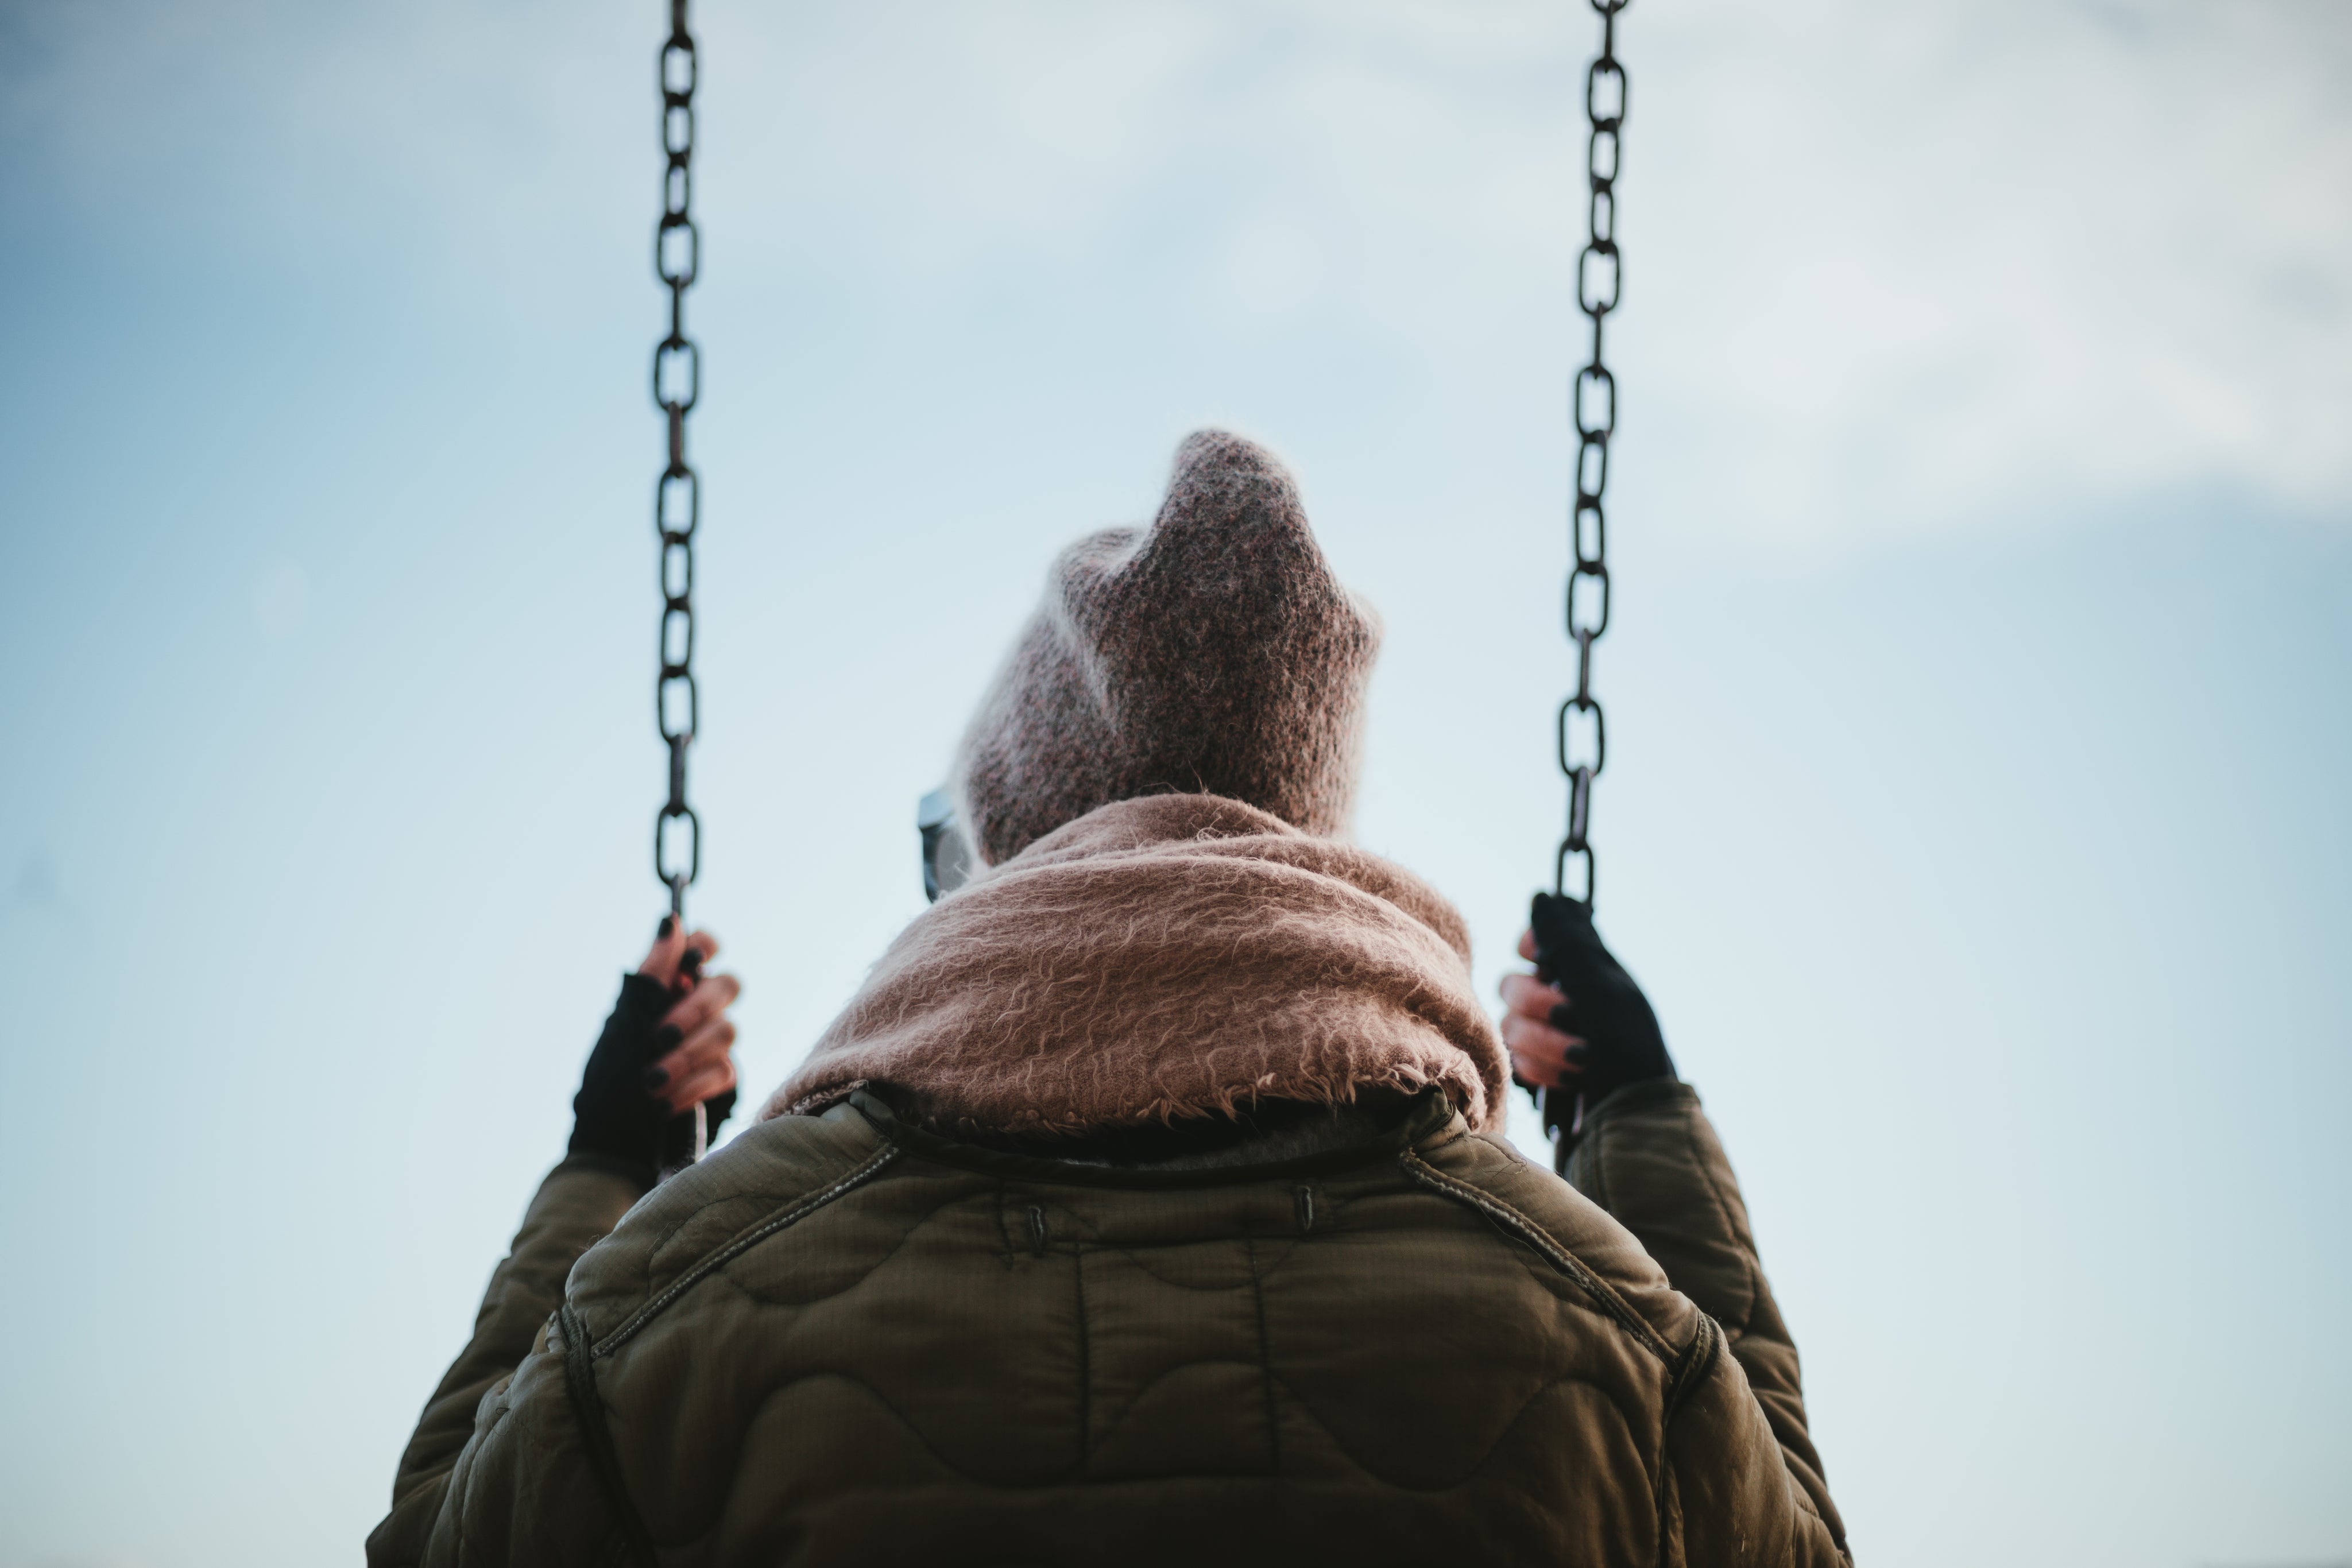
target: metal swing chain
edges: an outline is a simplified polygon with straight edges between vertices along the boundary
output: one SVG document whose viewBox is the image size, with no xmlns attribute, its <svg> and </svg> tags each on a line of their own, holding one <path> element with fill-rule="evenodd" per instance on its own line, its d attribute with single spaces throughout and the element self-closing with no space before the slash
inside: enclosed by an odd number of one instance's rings
<svg viewBox="0 0 2352 1568">
<path fill-rule="evenodd" d="M 1621 302 L 1622 273 L 1615 233 L 1614 183 L 1620 171 L 1622 129 L 1627 103 L 1627 76 L 1613 53 L 1615 18 L 1631 0 L 1589 0 L 1602 23 L 1601 50 L 1588 68 L 1585 102 L 1590 129 L 1588 147 L 1589 209 L 1588 239 L 1578 262 L 1579 307 L 1591 321 L 1591 355 L 1573 383 L 1572 415 L 1579 438 L 1570 535 L 1573 563 L 1565 590 L 1565 626 L 1578 655 L 1576 692 L 1559 706 L 1557 721 L 1557 758 L 1570 787 L 1566 830 L 1556 857 L 1555 894 L 1569 895 L 1568 867 L 1571 858 L 1581 859 L 1583 875 L 1580 898 L 1589 908 L 1594 901 L 1597 872 L 1590 837 L 1592 785 L 1606 763 L 1605 720 L 1591 684 L 1593 645 L 1607 630 L 1611 611 L 1604 504 L 1611 440 L 1616 424 L 1615 382 L 1603 358 L 1604 321 Z"/>
<path fill-rule="evenodd" d="M 671 30 L 657 57 L 665 168 L 662 213 L 657 224 L 654 256 L 656 276 L 670 291 L 669 328 L 653 356 L 652 394 L 667 422 L 667 462 L 656 484 L 654 520 L 659 541 L 659 582 L 663 603 L 657 637 L 656 726 L 668 752 L 668 790 L 656 819 L 653 852 L 657 877 L 669 888 L 672 915 L 683 925 L 684 894 L 699 873 L 699 819 L 687 799 L 687 758 L 698 724 L 698 690 L 694 674 L 694 540 L 698 520 L 698 476 L 686 458 L 687 418 L 699 400 L 699 348 L 685 331 L 685 302 L 698 270 L 698 230 L 691 213 L 697 47 L 688 26 L 687 0 L 670 0 Z M 674 826 L 688 841 L 676 866 L 671 856 Z"/>
<path fill-rule="evenodd" d="M 656 485 L 653 517 L 659 542 L 658 577 L 663 606 L 657 634 L 656 727 L 668 752 L 667 799 L 657 813 L 654 839 L 656 874 L 669 889 L 672 917 L 683 927 L 685 890 L 699 877 L 700 821 L 687 797 L 688 754 L 698 727 L 698 689 L 694 673 L 694 539 L 698 523 L 699 477 L 686 457 L 687 418 L 699 400 L 699 348 L 685 329 L 685 299 L 698 273 L 699 235 L 692 212 L 692 162 L 695 134 L 696 44 L 688 26 L 688 0 L 670 0 L 670 31 L 657 56 L 665 167 L 662 210 L 654 241 L 655 273 L 670 292 L 669 332 L 656 346 L 652 369 L 652 398 L 667 421 L 667 460 Z M 699 1162 L 707 1149 L 707 1109 L 698 1102 L 692 1110 L 691 1160 Z M 688 839 L 676 865 L 671 859 L 673 826 Z"/>
</svg>

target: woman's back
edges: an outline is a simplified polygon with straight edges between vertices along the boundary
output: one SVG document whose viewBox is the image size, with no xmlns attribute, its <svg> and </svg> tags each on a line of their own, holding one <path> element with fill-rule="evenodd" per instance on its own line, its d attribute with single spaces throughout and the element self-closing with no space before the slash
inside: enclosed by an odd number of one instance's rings
<svg viewBox="0 0 2352 1568">
<path fill-rule="evenodd" d="M 1837 1561 L 1838 1553 L 1760 1418 L 1719 1329 L 1668 1285 L 1635 1239 L 1591 1203 L 1465 1126 L 1433 1094 L 1391 1131 L 1278 1165 L 1170 1173 L 1047 1161 L 921 1134 L 864 1095 L 824 1115 L 772 1120 L 642 1204 L 574 1269 L 559 1318 L 490 1408 L 431 1535 L 431 1561 L 587 1562 L 618 1546 L 625 1560 L 707 1563 L 1395 1562 L 1461 1555 L 1483 1561 L 1648 1563 L 1685 1558 L 1677 1494 L 1699 1473 L 1718 1513 L 1700 1525 L 1776 1561 Z M 1743 1477 L 1737 1517 L 1719 1511 L 1725 1480 Z M 409 1556 L 381 1537 L 379 1562 Z"/>
</svg>

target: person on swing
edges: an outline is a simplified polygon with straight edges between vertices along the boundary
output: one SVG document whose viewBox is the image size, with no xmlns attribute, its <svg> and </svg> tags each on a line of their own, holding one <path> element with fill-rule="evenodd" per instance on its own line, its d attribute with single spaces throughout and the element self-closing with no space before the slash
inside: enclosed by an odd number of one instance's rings
<svg viewBox="0 0 2352 1568">
<path fill-rule="evenodd" d="M 1167 499 L 1149 528 L 1097 532 L 1069 548 L 960 747 L 950 793 L 972 873 L 904 930 L 751 1129 L 656 1186 L 693 1103 L 732 1107 L 732 977 L 703 970 L 716 942 L 666 923 L 587 1062 L 569 1156 L 545 1179 L 489 1288 L 472 1339 L 425 1409 L 367 1561 L 390 1564 L 1851 1563 L 1806 1424 L 1796 1352 L 1766 1282 L 1732 1172 L 1693 1091 L 1676 1080 L 1650 1008 L 1574 902 L 1540 896 L 1522 951 L 1551 979 L 1508 977 L 1500 1034 L 1473 994 L 1464 919 L 1413 875 L 1345 841 L 1377 621 L 1333 579 L 1283 466 L 1249 441 L 1212 430 L 1182 443 Z M 1511 1082 L 1582 1095 L 1565 1179 L 1519 1156 L 1500 1134 Z"/>
</svg>

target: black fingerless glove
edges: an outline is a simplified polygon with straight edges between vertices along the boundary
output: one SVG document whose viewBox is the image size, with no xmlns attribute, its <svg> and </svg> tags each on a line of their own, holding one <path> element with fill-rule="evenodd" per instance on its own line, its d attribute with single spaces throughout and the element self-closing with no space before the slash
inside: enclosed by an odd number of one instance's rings
<svg viewBox="0 0 2352 1568">
<path fill-rule="evenodd" d="M 1538 977 L 1561 989 L 1567 1000 L 1554 1008 L 1548 1020 L 1553 1028 L 1587 1042 L 1570 1051 L 1570 1061 L 1582 1070 L 1571 1085 L 1588 1110 L 1627 1083 L 1676 1077 L 1654 1010 L 1637 985 L 1600 940 L 1586 904 L 1566 897 L 1539 894 L 1534 897 L 1530 923 L 1536 940 Z M 1547 1103 L 1547 1124 L 1567 1123 L 1571 1108 Z"/>
<path fill-rule="evenodd" d="M 691 1112 L 675 1115 L 645 1087 L 647 1068 L 677 1045 L 676 1038 L 661 1038 L 660 1020 L 677 998 L 677 993 L 643 975 L 630 974 L 623 979 L 620 996 L 586 1064 L 580 1091 L 574 1098 L 575 1126 L 568 1146 L 571 1155 L 586 1155 L 650 1189 L 665 1172 L 688 1164 L 692 1158 L 693 1117 Z M 732 1087 L 705 1103 L 707 1132 L 713 1137 L 737 1101 Z"/>
</svg>

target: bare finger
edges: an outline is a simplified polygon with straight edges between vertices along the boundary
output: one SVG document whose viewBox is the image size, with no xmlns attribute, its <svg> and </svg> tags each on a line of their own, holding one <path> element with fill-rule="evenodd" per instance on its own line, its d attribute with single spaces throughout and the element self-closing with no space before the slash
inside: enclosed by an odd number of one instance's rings
<svg viewBox="0 0 2352 1568">
<path fill-rule="evenodd" d="M 1512 1013 L 1541 1021 L 1548 1021 L 1554 1009 L 1565 1005 L 1567 998 L 1557 988 L 1548 985 L 1532 976 L 1512 974 L 1504 976 L 1500 988 L 1502 998 Z"/>
<path fill-rule="evenodd" d="M 1500 1030 L 1508 1048 L 1514 1051 L 1541 1051 L 1566 1059 L 1573 1048 L 1584 1045 L 1583 1040 L 1557 1030 L 1543 1022 L 1517 1014 L 1508 1014 L 1502 1019 Z"/>
<path fill-rule="evenodd" d="M 643 1076 L 647 1093 L 670 1101 L 675 1108 L 682 1108 L 692 1102 L 681 1099 L 681 1086 L 728 1059 L 737 1033 L 733 1022 L 721 1017 L 709 1021 L 651 1065 Z"/>
<path fill-rule="evenodd" d="M 1536 1089 L 1549 1089 L 1562 1086 L 1558 1072 L 1536 1059 L 1514 1054 L 1511 1058 L 1511 1078 L 1516 1084 Z"/>
<path fill-rule="evenodd" d="M 704 931 L 683 932 L 673 916 L 663 917 L 656 940 L 638 972 L 673 988 L 682 982 L 692 985 L 701 966 L 716 954 L 719 945 L 716 937 Z"/>
<path fill-rule="evenodd" d="M 737 1028 L 731 1019 L 721 1017 L 713 1019 L 686 1038 L 677 1049 L 658 1065 L 666 1067 L 672 1082 L 681 1081 L 724 1058 L 729 1054 L 737 1037 Z"/>
<path fill-rule="evenodd" d="M 736 1068 L 730 1057 L 720 1061 L 716 1066 L 704 1070 L 684 1082 L 669 1100 L 674 1113 L 689 1110 L 697 1103 L 712 1099 L 737 1084 Z"/>
<path fill-rule="evenodd" d="M 1513 1014 L 1505 1017 L 1500 1030 L 1513 1060 L 1515 1073 L 1521 1081 L 1544 1087 L 1557 1087 L 1582 1071 L 1580 1059 L 1585 1042 L 1522 1015 Z"/>
<path fill-rule="evenodd" d="M 1512 1059 L 1514 1081 L 1532 1087 L 1559 1090 L 1579 1088 L 1583 1069 L 1578 1063 L 1554 1063 L 1543 1058 L 1514 1055 Z"/>
<path fill-rule="evenodd" d="M 1580 1078 L 1583 1070 L 1580 1062 L 1564 1059 L 1559 1052 L 1548 1049 L 1529 1050 L 1513 1050 L 1511 1056 L 1514 1077 L 1519 1082 L 1538 1087 L 1553 1088 L 1570 1086 Z"/>
<path fill-rule="evenodd" d="M 1532 962 L 1537 956 L 1535 939 L 1531 927 L 1524 929 L 1517 945 L 1517 953 L 1520 957 Z"/>
<path fill-rule="evenodd" d="M 639 974 L 667 986 L 674 980 L 688 939 L 680 930 L 674 916 L 664 915 L 658 924 L 656 936 L 638 969 Z"/>
<path fill-rule="evenodd" d="M 721 974 L 703 977 L 688 993 L 672 1006 L 662 1020 L 663 1027 L 677 1029 L 681 1037 L 690 1034 L 731 1005 L 740 994 L 740 982 L 732 975 Z"/>
<path fill-rule="evenodd" d="M 1555 1051 L 1538 1049 L 1514 1048 L 1510 1054 L 1514 1080 L 1540 1089 L 1557 1087 L 1562 1083 L 1566 1066 L 1564 1060 Z"/>
</svg>

